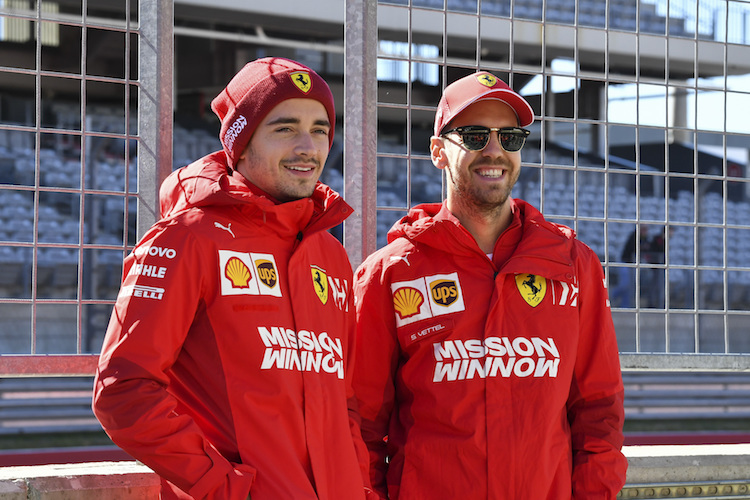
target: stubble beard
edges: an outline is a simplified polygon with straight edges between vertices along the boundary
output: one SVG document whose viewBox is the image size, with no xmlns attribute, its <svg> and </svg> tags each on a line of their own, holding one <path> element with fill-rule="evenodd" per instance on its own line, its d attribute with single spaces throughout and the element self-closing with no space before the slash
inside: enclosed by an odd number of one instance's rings
<svg viewBox="0 0 750 500">
<path fill-rule="evenodd" d="M 319 161 L 313 160 L 318 170 L 318 174 L 313 182 L 299 179 L 288 179 L 287 182 L 279 182 L 273 187 L 278 193 L 269 193 L 281 202 L 285 202 L 297 200 L 310 197 L 314 192 L 318 181 L 322 172 Z M 257 160 L 252 147 L 250 147 L 248 161 L 248 173 L 252 176 L 253 171 L 260 171 L 265 168 L 269 168 L 262 162 Z M 279 166 L 281 172 L 284 172 L 283 164 L 298 162 L 297 158 L 282 160 Z"/>
<path fill-rule="evenodd" d="M 461 205 L 465 212 L 470 212 L 483 217 L 491 217 L 500 213 L 509 200 L 513 187 L 517 181 L 520 174 L 520 168 L 514 168 L 506 163 L 501 165 L 508 168 L 505 175 L 509 176 L 508 181 L 499 186 L 486 187 L 482 188 L 468 181 L 457 181 L 453 177 L 453 173 L 449 171 L 449 180 L 451 187 L 453 202 Z M 471 166 L 483 165 L 487 166 L 500 165 L 499 163 L 484 162 Z"/>
</svg>

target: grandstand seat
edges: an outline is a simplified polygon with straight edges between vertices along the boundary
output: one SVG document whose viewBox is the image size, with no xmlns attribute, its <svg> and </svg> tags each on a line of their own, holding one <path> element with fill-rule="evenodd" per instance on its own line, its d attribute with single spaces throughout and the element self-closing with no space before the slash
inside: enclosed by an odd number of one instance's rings
<svg viewBox="0 0 750 500">
<path fill-rule="evenodd" d="M 29 242 L 33 241 L 33 231 L 34 227 L 32 221 L 27 219 L 19 219 L 15 218 L 8 221 L 7 228 L 10 232 L 11 241 L 22 242 Z"/>
<path fill-rule="evenodd" d="M 71 219 L 64 219 L 60 224 L 60 237 L 62 243 L 78 243 L 79 239 L 79 222 L 75 220 Z"/>
<path fill-rule="evenodd" d="M 692 265 L 692 252 L 690 248 L 686 246 L 674 244 L 670 244 L 669 251 L 669 265 Z"/>
<path fill-rule="evenodd" d="M 469 13 L 477 13 L 477 0 L 447 0 L 447 8 L 449 11 L 453 11 Z"/>
<path fill-rule="evenodd" d="M 750 419 L 750 373 L 732 372 L 633 372 L 625 371 L 622 376 L 625 387 L 625 411 L 626 421 L 642 420 L 729 419 Z"/>
<path fill-rule="evenodd" d="M 483 15 L 484 14 L 499 16 L 503 16 L 506 17 L 510 15 L 510 8 L 508 0 L 482 0 L 482 4 L 481 6 Z"/>
<path fill-rule="evenodd" d="M 101 428 L 93 414 L 91 407 L 92 379 L 88 377 L 58 378 L 34 378 L 22 378 L 0 379 L 0 435 L 46 433 L 100 432 Z"/>
<path fill-rule="evenodd" d="M 56 296 L 60 293 L 61 289 L 70 288 L 75 288 L 78 280 L 78 265 L 77 252 L 73 249 L 57 247 L 50 248 L 41 248 L 38 250 L 37 271 L 37 283 L 40 289 L 47 290 L 44 292 L 47 296 L 51 294 Z M 44 287 L 50 287 L 48 290 Z"/>
<path fill-rule="evenodd" d="M 25 265 L 22 253 L 19 248 L 6 246 L 0 246 L 0 287 L 9 288 L 13 288 L 23 284 Z"/>
</svg>

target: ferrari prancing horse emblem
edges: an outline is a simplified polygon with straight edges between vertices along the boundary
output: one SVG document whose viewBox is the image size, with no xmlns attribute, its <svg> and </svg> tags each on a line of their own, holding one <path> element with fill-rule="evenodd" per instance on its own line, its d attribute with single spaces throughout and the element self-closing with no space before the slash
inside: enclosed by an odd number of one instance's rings
<svg viewBox="0 0 750 500">
<path fill-rule="evenodd" d="M 541 276 L 530 274 L 517 274 L 515 277 L 517 287 L 522 297 L 527 303 L 533 307 L 536 307 L 544 298 L 546 293 L 547 283 L 545 278 Z"/>
</svg>

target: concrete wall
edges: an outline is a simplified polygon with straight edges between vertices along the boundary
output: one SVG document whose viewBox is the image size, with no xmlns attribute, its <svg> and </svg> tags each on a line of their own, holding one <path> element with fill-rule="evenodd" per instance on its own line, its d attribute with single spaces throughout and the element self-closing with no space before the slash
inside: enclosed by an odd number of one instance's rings
<svg viewBox="0 0 750 500">
<path fill-rule="evenodd" d="M 677 498 L 750 499 L 750 444 L 729 445 L 665 446 L 634 446 L 623 449 L 630 463 L 627 478 L 627 484 L 619 497 L 627 499 L 652 498 Z M 94 463 L 0 468 L 0 500 L 138 500 L 158 498 L 159 478 L 146 467 L 133 461 Z"/>
<path fill-rule="evenodd" d="M 657 498 L 677 498 L 750 499 L 750 444 L 730 444 L 728 445 L 681 445 L 659 446 L 630 446 L 623 449 L 629 463 L 626 486 L 619 497 L 626 499 Z"/>
<path fill-rule="evenodd" d="M 159 479 L 149 468 L 132 461 L 125 462 L 105 462 L 80 464 L 10 467 L 0 468 L 0 500 L 133 500 L 156 499 L 159 495 Z"/>
</svg>

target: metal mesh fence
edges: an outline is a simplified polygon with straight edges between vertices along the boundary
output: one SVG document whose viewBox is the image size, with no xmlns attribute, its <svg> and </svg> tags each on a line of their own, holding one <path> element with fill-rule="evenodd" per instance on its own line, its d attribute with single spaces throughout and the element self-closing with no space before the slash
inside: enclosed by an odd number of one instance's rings
<svg viewBox="0 0 750 500">
<path fill-rule="evenodd" d="M 65 3 L 28 0 L 6 0 L 0 3 L 0 39 L 4 56 L 0 64 L 0 319 L 0 342 L 3 354 L 77 354 L 97 351 L 119 284 L 122 260 L 129 245 L 134 245 L 137 183 L 136 146 L 138 132 L 137 107 L 137 3 L 128 1 L 108 6 L 105 13 L 95 2 Z"/>
<path fill-rule="evenodd" d="M 478 69 L 493 71 L 529 100 L 537 116 L 523 154 L 523 171 L 513 194 L 539 207 L 548 219 L 571 226 L 599 255 L 607 276 L 624 367 L 749 369 L 750 362 L 750 183 L 747 172 L 750 129 L 744 115 L 750 107 L 750 2 L 723 0 L 515 0 L 393 0 L 377 2 L 345 1 L 344 197 L 359 211 L 346 225 L 344 240 L 354 263 L 384 243 L 388 227 L 417 203 L 442 201 L 445 188 L 441 172 L 431 164 L 428 148 L 435 108 L 443 86 Z M 123 257 L 154 219 L 158 182 L 172 168 L 172 33 L 171 2 L 124 0 L 104 3 L 85 1 L 0 0 L 0 311 L 0 361 L 3 373 L 50 373 L 39 360 L 54 364 L 60 373 L 89 372 L 99 347 L 119 284 Z M 259 54 L 265 36 L 236 36 Z M 291 43 L 265 49 L 267 53 L 296 50 Z M 300 43 L 299 52 L 309 57 L 317 45 Z M 176 156 L 195 159 L 184 150 L 189 141 L 181 141 Z M 188 27 L 176 30 L 190 37 Z"/>
<path fill-rule="evenodd" d="M 503 78 L 532 104 L 537 118 L 522 156 L 524 168 L 513 194 L 536 205 L 549 219 L 572 227 L 599 256 L 607 276 L 618 338 L 625 366 L 658 368 L 748 366 L 750 314 L 750 187 L 747 176 L 749 129 L 741 110 L 750 108 L 749 26 L 750 4 L 745 2 L 620 0 L 601 2 L 458 0 L 387 0 L 379 3 L 377 192 L 378 246 L 384 244 L 388 227 L 416 203 L 441 201 L 441 173 L 431 165 L 428 148 L 434 110 L 442 87 L 475 70 L 488 70 Z M 665 354 L 720 354 L 724 356 L 669 356 Z M 658 353 L 649 360 L 639 355 Z"/>
</svg>

